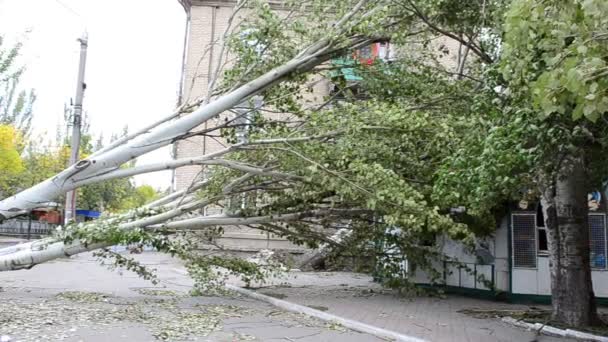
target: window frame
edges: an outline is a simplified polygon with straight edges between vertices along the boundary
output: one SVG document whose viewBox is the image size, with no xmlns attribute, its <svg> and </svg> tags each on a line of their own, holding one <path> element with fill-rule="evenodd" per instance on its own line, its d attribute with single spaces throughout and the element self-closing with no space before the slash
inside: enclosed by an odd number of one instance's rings
<svg viewBox="0 0 608 342">
<path fill-rule="evenodd" d="M 549 256 L 548 241 L 548 231 L 546 227 L 541 227 L 537 226 L 537 256 L 545 257 Z M 546 250 L 542 250 L 539 248 L 540 240 L 539 238 L 540 234 L 539 235 L 541 229 L 542 230 L 546 233 L 545 234 L 547 242 L 547 248 Z"/>
</svg>

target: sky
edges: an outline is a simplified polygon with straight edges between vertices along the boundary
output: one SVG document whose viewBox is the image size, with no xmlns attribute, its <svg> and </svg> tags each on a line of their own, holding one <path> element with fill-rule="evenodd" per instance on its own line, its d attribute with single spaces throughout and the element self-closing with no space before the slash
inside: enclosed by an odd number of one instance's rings
<svg viewBox="0 0 608 342">
<path fill-rule="evenodd" d="M 75 95 L 80 46 L 77 40 L 86 31 L 88 35 L 88 52 L 85 75 L 86 88 L 83 107 L 88 117 L 92 133 L 98 136 L 102 134 L 107 139 L 114 133 L 120 133 L 126 125 L 131 132 L 171 113 L 176 103 L 180 77 L 185 23 L 185 12 L 176 0 L 0 0 L 0 33 L 8 44 L 18 41 L 23 43 L 22 54 L 19 62 L 27 67 L 21 81 L 21 88 L 34 89 L 37 94 L 33 118 L 34 133 L 52 140 L 63 115 L 63 108 Z M 166 171 L 136 177 L 135 181 L 138 185 L 147 184 L 164 189 L 171 185 L 171 173 Z M 138 165 L 169 159 L 169 147 L 138 158 Z"/>
</svg>

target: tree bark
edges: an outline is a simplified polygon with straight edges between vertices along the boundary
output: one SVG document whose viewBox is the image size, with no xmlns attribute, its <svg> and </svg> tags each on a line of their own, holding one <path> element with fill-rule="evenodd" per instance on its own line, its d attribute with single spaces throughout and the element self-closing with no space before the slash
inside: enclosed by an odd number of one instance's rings
<svg viewBox="0 0 608 342">
<path fill-rule="evenodd" d="M 541 190 L 541 198 L 547 233 L 550 263 L 552 304 L 553 310 L 553 319 L 572 326 L 587 326 L 601 324 L 597 311 L 591 276 L 587 194 L 589 189 L 586 181 L 585 162 L 582 156 L 566 155 L 562 160 L 553 176 L 545 180 Z"/>
<path fill-rule="evenodd" d="M 316 269 L 318 265 L 322 264 L 329 255 L 331 251 L 331 244 L 326 243 L 313 250 L 309 250 L 304 256 L 304 261 L 300 263 L 300 268 L 308 270 L 309 269 Z M 352 234 L 352 231 L 341 227 L 334 235 L 330 237 L 331 240 L 338 244 L 342 242 Z"/>
</svg>

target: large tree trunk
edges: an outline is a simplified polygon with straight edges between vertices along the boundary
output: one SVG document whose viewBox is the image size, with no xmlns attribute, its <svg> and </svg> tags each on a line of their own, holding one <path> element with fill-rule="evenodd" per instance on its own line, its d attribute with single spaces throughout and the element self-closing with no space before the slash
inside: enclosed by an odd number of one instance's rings
<svg viewBox="0 0 608 342">
<path fill-rule="evenodd" d="M 553 319 L 574 326 L 585 326 L 601 324 L 597 312 L 591 277 L 587 195 L 588 191 L 586 179 L 584 158 L 580 156 L 565 156 L 555 175 L 546 180 L 542 190 L 542 203 L 548 235 L 550 258 L 551 286 L 553 313 Z"/>
<path fill-rule="evenodd" d="M 304 257 L 304 261 L 299 265 L 300 268 L 305 270 L 312 269 L 318 269 L 325 261 L 331 252 L 331 244 L 326 243 L 313 250 L 309 250 L 305 253 Z M 342 243 L 346 239 L 352 234 L 352 230 L 341 228 L 334 234 L 329 238 L 333 241 L 338 244 Z"/>
</svg>

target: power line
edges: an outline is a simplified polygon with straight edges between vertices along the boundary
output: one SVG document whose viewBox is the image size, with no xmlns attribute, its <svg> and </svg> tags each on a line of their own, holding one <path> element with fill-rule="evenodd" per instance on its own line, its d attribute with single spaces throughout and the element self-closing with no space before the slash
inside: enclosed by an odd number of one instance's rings
<svg viewBox="0 0 608 342">
<path fill-rule="evenodd" d="M 73 14 L 77 16 L 84 21 L 84 17 L 78 12 L 60 0 L 56 0 L 54 1 L 63 7 L 63 8 L 67 10 Z"/>
</svg>

